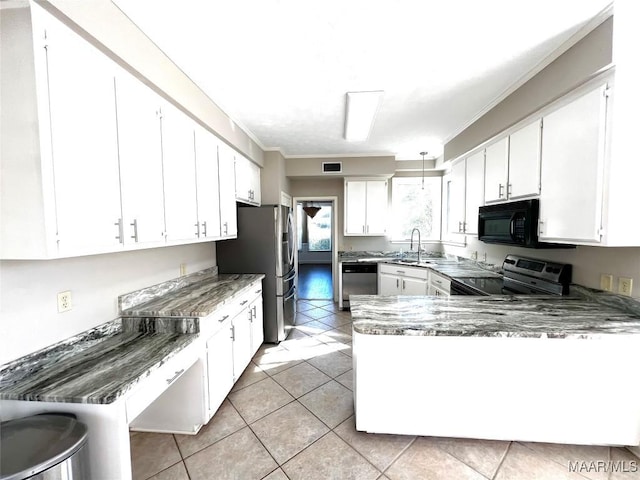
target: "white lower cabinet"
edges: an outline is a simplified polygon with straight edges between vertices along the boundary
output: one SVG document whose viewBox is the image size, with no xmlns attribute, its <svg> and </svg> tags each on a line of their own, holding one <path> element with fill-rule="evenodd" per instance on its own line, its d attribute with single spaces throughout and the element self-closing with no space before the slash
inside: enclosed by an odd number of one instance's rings
<svg viewBox="0 0 640 480">
<path fill-rule="evenodd" d="M 201 319 L 201 335 L 206 338 L 207 388 L 208 394 L 207 411 L 207 420 L 213 416 L 245 369 L 263 341 L 263 320 L 262 289 L 261 282 L 251 285 L 249 292 L 205 318 Z"/>
<path fill-rule="evenodd" d="M 429 271 L 425 268 L 417 268 L 386 264 L 380 264 L 378 271 L 378 293 L 381 295 L 427 295 L 428 289 L 428 279 Z"/>
<path fill-rule="evenodd" d="M 233 368 L 233 345 L 232 334 L 231 319 L 228 315 L 218 320 L 221 324 L 221 328 L 207 340 L 206 345 L 207 370 L 208 374 L 208 413 L 207 418 L 211 418 L 215 413 L 222 403 L 231 389 L 234 383 Z"/>
<path fill-rule="evenodd" d="M 451 280 L 432 271 L 431 270 L 429 278 L 429 286 L 428 295 L 450 297 L 450 290 Z"/>
</svg>

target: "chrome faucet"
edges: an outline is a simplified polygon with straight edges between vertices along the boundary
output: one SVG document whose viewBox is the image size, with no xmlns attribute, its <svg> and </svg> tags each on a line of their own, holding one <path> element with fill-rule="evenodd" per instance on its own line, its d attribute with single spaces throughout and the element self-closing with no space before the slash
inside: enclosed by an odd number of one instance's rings
<svg viewBox="0 0 640 480">
<path fill-rule="evenodd" d="M 418 246 L 417 251 L 418 249 L 418 255 L 417 262 L 420 263 L 420 259 L 421 241 L 421 234 L 419 229 L 414 227 L 411 233 L 410 246 L 410 250 L 413 251 L 413 240 L 414 232 L 418 231 Z"/>
</svg>

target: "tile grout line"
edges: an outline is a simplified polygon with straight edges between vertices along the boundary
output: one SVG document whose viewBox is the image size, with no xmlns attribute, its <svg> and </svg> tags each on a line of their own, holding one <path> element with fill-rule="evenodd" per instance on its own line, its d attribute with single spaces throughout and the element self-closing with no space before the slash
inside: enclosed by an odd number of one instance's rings
<svg viewBox="0 0 640 480">
<path fill-rule="evenodd" d="M 501 469 L 511 449 L 514 442 L 510 441 L 499 463 L 497 468 L 492 477 L 491 480 L 494 480 L 497 476 Z"/>
</svg>

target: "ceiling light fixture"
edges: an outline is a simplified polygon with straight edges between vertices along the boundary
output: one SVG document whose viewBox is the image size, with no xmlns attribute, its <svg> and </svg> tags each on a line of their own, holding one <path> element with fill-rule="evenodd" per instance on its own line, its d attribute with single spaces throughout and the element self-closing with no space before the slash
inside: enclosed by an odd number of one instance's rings
<svg viewBox="0 0 640 480">
<path fill-rule="evenodd" d="M 427 155 L 429 153 L 425 151 L 426 152 L 420 152 L 420 154 L 422 157 L 422 190 L 424 190 L 424 185 L 425 167 L 425 155 Z"/>
<path fill-rule="evenodd" d="M 347 141 L 364 141 L 368 138 L 385 91 L 367 91 L 365 92 L 347 92 L 346 97 L 345 129 L 344 136 Z"/>
</svg>

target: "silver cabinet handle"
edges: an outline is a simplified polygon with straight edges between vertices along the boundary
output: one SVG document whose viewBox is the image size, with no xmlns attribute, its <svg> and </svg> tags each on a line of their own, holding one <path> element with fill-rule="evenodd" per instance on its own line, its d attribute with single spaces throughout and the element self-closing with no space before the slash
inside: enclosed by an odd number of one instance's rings
<svg viewBox="0 0 640 480">
<path fill-rule="evenodd" d="M 175 372 L 175 374 L 172 378 L 168 379 L 166 379 L 167 384 L 170 384 L 174 382 L 184 371 L 184 369 L 182 369 L 180 370 Z"/>
<path fill-rule="evenodd" d="M 397 270 L 395 271 L 399 274 L 405 274 L 405 271 L 401 270 Z"/>
<path fill-rule="evenodd" d="M 399 288 L 399 279 L 396 279 L 396 288 Z"/>
<path fill-rule="evenodd" d="M 402 286 L 403 290 L 406 289 L 406 283 L 404 279 L 402 282 Z"/>
<path fill-rule="evenodd" d="M 235 341 L 235 329 L 233 325 L 232 324 L 230 331 L 231 329 L 231 337 L 232 341 Z"/>
<path fill-rule="evenodd" d="M 115 239 L 119 241 L 119 243 L 124 243 L 123 236 L 123 222 L 122 218 L 120 218 L 113 224 L 118 227 L 118 235 L 114 237 L 116 238 Z"/>
<path fill-rule="evenodd" d="M 229 315 L 224 315 L 222 318 L 218 319 L 219 324 L 220 323 L 224 322 L 228 317 L 229 319 Z"/>
<path fill-rule="evenodd" d="M 203 222 L 202 223 L 202 236 L 207 237 L 207 222 L 205 221 Z"/>
<path fill-rule="evenodd" d="M 262 291 L 263 290 L 259 289 L 254 292 L 257 294 L 258 294 L 262 292 Z"/>
<path fill-rule="evenodd" d="M 255 304 L 252 308 L 252 318 L 257 318 L 257 307 Z"/>
<path fill-rule="evenodd" d="M 501 198 L 503 198 L 503 192 L 504 186 L 503 184 L 499 184 L 499 193 L 498 197 Z"/>
<path fill-rule="evenodd" d="M 369 233 L 369 225 L 367 225 L 366 228 L 366 233 Z"/>
<path fill-rule="evenodd" d="M 228 235 L 228 222 L 224 222 L 223 224 L 224 228 L 224 235 Z"/>
<path fill-rule="evenodd" d="M 462 223 L 464 222 L 459 221 L 459 226 L 458 233 L 462 233 Z"/>
<path fill-rule="evenodd" d="M 245 300 L 239 303 L 241 304 L 239 305 L 243 306 L 248 303 L 248 300 Z"/>
<path fill-rule="evenodd" d="M 129 225 L 133 227 L 133 235 L 130 237 L 135 240 L 136 244 L 138 241 L 138 230 L 137 219 L 134 219 L 132 223 Z"/>
<path fill-rule="evenodd" d="M 363 224 L 362 228 L 362 232 L 365 233 L 365 227 Z"/>
<path fill-rule="evenodd" d="M 541 220 L 539 220 L 538 227 L 538 235 L 543 234 L 543 226 L 544 222 Z"/>
<path fill-rule="evenodd" d="M 510 184 L 507 184 L 507 197 L 511 197 L 512 195 L 512 184 L 508 183 Z"/>
<path fill-rule="evenodd" d="M 199 238 L 200 236 L 200 223 L 198 222 L 193 225 L 196 227 L 196 231 L 195 236 Z"/>
</svg>

